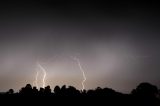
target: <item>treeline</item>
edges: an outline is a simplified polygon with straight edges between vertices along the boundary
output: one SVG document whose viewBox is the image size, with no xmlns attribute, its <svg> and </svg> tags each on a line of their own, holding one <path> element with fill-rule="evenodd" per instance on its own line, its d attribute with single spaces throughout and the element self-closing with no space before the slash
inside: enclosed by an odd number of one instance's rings
<svg viewBox="0 0 160 106">
<path fill-rule="evenodd" d="M 160 106 L 160 91 L 156 86 L 149 83 L 140 83 L 135 90 L 134 88 L 130 94 L 124 94 L 116 91 L 110 88 L 103 88 L 97 87 L 96 89 L 92 90 L 82 90 L 84 91 L 79 90 L 72 86 L 65 87 L 67 86 L 65 85 L 61 86 L 63 87 L 55 86 L 56 87 L 52 90 L 49 85 L 44 88 L 37 89 L 36 87 L 33 87 L 29 84 L 28 84 L 20 89 L 19 92 L 14 92 L 14 90 L 13 89 L 9 89 L 7 92 L 3 93 L 0 94 L 0 97 L 26 97 L 27 99 L 31 97 L 32 98 L 42 97 L 57 98 L 61 98 L 66 99 L 71 97 L 78 98 L 76 97 L 85 98 L 96 98 L 96 101 L 101 98 L 105 98 L 105 101 L 103 101 L 105 104 L 106 100 L 108 105 L 109 104 L 120 103 L 121 105 L 124 103 L 132 103 L 128 105 L 139 105 L 142 104 L 146 106 Z M 94 100 L 90 102 L 95 102 L 95 100 Z M 54 98 L 53 100 L 55 100 Z M 79 100 L 81 100 L 80 98 Z"/>
<path fill-rule="evenodd" d="M 114 95 L 116 96 L 121 95 L 125 95 L 125 94 L 118 92 L 110 88 L 105 88 L 97 87 L 96 89 L 92 90 L 79 90 L 72 86 L 65 87 L 67 86 L 65 85 L 61 86 L 63 87 L 55 86 L 56 87 L 52 90 L 49 85 L 44 88 L 42 88 L 38 89 L 30 84 L 25 85 L 27 86 L 21 88 L 19 91 L 20 92 L 14 92 L 14 90 L 13 89 L 9 89 L 7 92 L 3 93 L 0 94 L 1 95 L 15 95 L 38 96 L 42 95 L 41 96 L 45 95 L 50 96 L 105 96 Z M 135 90 L 134 88 L 129 95 L 139 96 L 150 97 L 159 98 L 160 96 L 160 90 L 154 85 L 144 82 L 146 83 L 142 83 L 137 86 Z"/>
</svg>

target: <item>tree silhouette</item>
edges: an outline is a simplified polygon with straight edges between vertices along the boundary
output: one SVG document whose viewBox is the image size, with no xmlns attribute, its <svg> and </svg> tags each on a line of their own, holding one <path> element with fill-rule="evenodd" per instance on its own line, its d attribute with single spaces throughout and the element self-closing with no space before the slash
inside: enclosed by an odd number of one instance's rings
<svg viewBox="0 0 160 106">
<path fill-rule="evenodd" d="M 6 93 L 9 94 L 14 94 L 14 90 L 12 89 L 8 89 L 10 90 Z"/>
<path fill-rule="evenodd" d="M 33 87 L 33 95 L 38 95 L 38 89 L 35 87 Z"/>
<path fill-rule="evenodd" d="M 54 91 L 54 92 L 57 96 L 60 95 L 61 91 L 60 87 L 59 86 L 55 86 Z"/>
<path fill-rule="evenodd" d="M 27 84 L 24 88 L 23 86 L 22 89 L 20 91 L 21 94 L 26 95 L 32 95 L 33 93 L 32 87 L 31 84 Z"/>
<path fill-rule="evenodd" d="M 48 87 L 45 87 L 44 92 L 45 95 L 50 95 L 51 93 L 51 91 L 50 86 L 46 86 Z"/>
<path fill-rule="evenodd" d="M 65 85 L 64 85 L 60 88 L 59 86 L 55 86 L 54 91 L 53 93 L 49 85 L 44 88 L 37 89 L 36 87 L 33 87 L 29 84 L 28 84 L 24 87 L 21 88 L 18 93 L 14 93 L 14 91 L 13 89 L 9 89 L 6 93 L 2 94 L 0 94 L 0 97 L 2 97 L 6 94 L 8 98 L 11 94 L 12 95 L 15 97 L 36 97 L 56 97 L 77 97 L 94 97 L 97 99 L 102 98 L 100 97 L 105 97 L 105 99 L 109 102 L 107 102 L 108 104 L 123 103 L 123 105 L 125 104 L 128 106 L 127 102 L 132 102 L 134 106 L 138 105 L 143 106 L 159 106 L 160 104 L 160 97 L 158 88 L 156 86 L 149 83 L 140 83 L 137 87 L 137 88 L 132 90 L 131 94 L 124 94 L 116 91 L 110 88 L 105 88 L 97 87 L 96 89 L 84 90 L 83 91 L 79 90 L 72 86 L 65 87 L 67 86 Z M 32 99 L 35 100 L 35 98 Z M 45 100 L 44 98 L 42 99 Z M 80 98 L 79 100 L 81 100 Z"/>
<path fill-rule="evenodd" d="M 137 86 L 137 88 L 132 91 L 132 94 L 145 97 L 156 97 L 158 94 L 158 88 L 155 86 L 149 83 L 145 83 L 147 82 L 143 83 L 142 83 Z"/>
</svg>

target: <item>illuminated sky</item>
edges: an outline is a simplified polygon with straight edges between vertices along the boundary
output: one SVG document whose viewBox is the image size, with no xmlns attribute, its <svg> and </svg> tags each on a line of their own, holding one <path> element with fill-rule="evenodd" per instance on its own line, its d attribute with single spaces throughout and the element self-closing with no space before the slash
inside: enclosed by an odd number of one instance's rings
<svg viewBox="0 0 160 106">
<path fill-rule="evenodd" d="M 38 71 L 37 61 L 47 70 L 46 84 L 51 86 L 52 88 L 56 85 L 72 85 L 80 89 L 82 88 L 81 83 L 83 77 L 76 61 L 71 57 L 78 57 L 87 77 L 85 84 L 86 89 L 95 88 L 98 86 L 103 87 L 109 87 L 122 92 L 129 92 L 141 82 L 150 82 L 160 87 L 160 55 L 160 36 L 159 38 L 160 30 L 159 31 L 160 23 L 160 18 L 156 3 L 150 4 L 141 3 L 137 4 L 127 3 L 111 3 L 101 4 L 79 3 L 81 4 L 74 3 L 34 2 L 18 3 L 13 2 L 9 3 L 1 3 L 0 6 L 0 81 L 0 91 L 5 91 L 11 88 L 17 90 L 28 83 L 32 84 L 35 79 L 37 69 Z M 42 86 L 41 82 L 39 77 L 39 86 Z"/>
</svg>

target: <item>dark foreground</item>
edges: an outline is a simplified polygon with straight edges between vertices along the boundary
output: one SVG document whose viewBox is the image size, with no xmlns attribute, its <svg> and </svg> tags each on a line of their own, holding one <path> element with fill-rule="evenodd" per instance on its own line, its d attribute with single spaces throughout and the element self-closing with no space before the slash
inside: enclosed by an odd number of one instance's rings
<svg viewBox="0 0 160 106">
<path fill-rule="evenodd" d="M 121 93 L 109 88 L 103 88 L 103 89 L 99 87 L 94 90 L 82 91 L 80 91 L 75 88 L 71 86 L 67 87 L 65 85 L 61 87 L 57 86 L 54 88 L 53 93 L 49 86 L 45 87 L 44 89 L 42 88 L 41 87 L 39 91 L 36 87 L 32 87 L 29 83 L 19 91 L 20 92 L 14 93 L 13 89 L 11 89 L 7 92 L 5 93 L 1 93 L 0 96 L 1 103 L 3 102 L 6 106 L 7 104 L 14 105 L 18 105 L 16 104 L 25 105 L 51 105 L 55 106 L 62 105 L 75 105 L 73 106 L 82 105 L 95 105 L 114 106 L 112 105 L 121 106 L 160 106 L 160 98 L 159 91 L 157 87 L 148 83 L 141 83 L 141 84 L 137 86 L 137 88 L 133 90 L 130 94 L 125 94 Z"/>
<path fill-rule="evenodd" d="M 57 96 L 59 97 L 53 96 L 37 96 L 39 97 L 31 96 L 15 96 L 11 95 L 13 96 L 6 96 L 2 98 L 1 99 L 2 102 L 7 105 L 41 105 L 46 105 L 44 106 L 51 105 L 55 106 L 64 105 L 75 105 L 73 106 L 82 105 L 95 105 L 102 106 L 100 105 L 107 106 L 141 106 L 160 106 L 160 101 L 158 99 L 148 98 L 143 98 L 135 97 L 127 95 L 115 96 L 111 97 L 105 97 L 99 96 L 101 97 L 86 96 L 88 97 L 84 96 L 78 97 L 79 96 L 74 97 L 68 96 L 61 96 L 63 97 Z"/>
</svg>

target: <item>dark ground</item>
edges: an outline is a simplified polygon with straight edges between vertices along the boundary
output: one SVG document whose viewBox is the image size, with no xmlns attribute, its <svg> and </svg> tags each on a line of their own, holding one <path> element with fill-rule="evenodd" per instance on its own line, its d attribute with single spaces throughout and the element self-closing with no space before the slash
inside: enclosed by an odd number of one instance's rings
<svg viewBox="0 0 160 106">
<path fill-rule="evenodd" d="M 20 90 L 18 93 L 14 93 L 14 92 L 13 88 L 3 94 L 0 94 L 0 100 L 5 104 L 18 105 L 16 104 L 25 105 L 73 105 L 100 105 L 111 106 L 116 105 L 129 106 L 160 106 L 160 100 L 159 91 L 157 87 L 151 84 L 147 83 L 142 83 L 137 86 L 137 88 L 133 90 L 130 94 L 124 94 L 116 91 L 110 88 L 102 88 L 98 87 L 94 90 L 82 91 L 77 90 L 76 88 L 72 86 L 66 87 L 65 85 L 61 87 L 57 86 L 55 87 L 53 91 L 50 89 L 50 85 L 44 88 L 40 88 L 40 90 L 36 89 L 36 87 L 33 87 L 29 84 L 22 88 Z"/>
</svg>

